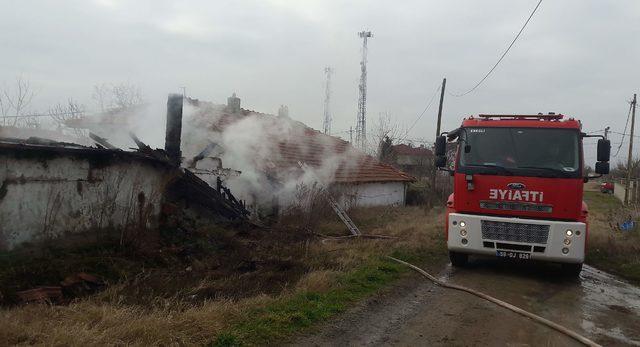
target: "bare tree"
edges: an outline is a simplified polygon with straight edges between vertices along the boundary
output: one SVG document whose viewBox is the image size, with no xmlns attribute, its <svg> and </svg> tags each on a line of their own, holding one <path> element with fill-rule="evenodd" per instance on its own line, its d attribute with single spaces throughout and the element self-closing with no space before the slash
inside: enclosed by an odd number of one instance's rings
<svg viewBox="0 0 640 347">
<path fill-rule="evenodd" d="M 622 178 L 626 178 L 628 170 L 626 162 L 619 161 L 616 165 L 616 167 L 611 169 L 609 177 Z M 640 158 L 633 158 L 631 162 L 631 178 L 640 178 Z"/>
<path fill-rule="evenodd" d="M 381 156 L 380 150 L 387 147 L 391 144 L 399 142 L 402 132 L 399 126 L 391 121 L 392 116 L 388 111 L 383 113 L 379 113 L 379 117 L 375 125 L 375 131 L 373 134 L 373 143 L 371 152 L 373 152 L 377 158 Z"/>
<path fill-rule="evenodd" d="M 105 112 L 110 105 L 110 91 L 111 89 L 109 85 L 104 83 L 102 84 L 94 86 L 94 91 L 92 97 L 99 107 L 101 112 Z"/>
<path fill-rule="evenodd" d="M 395 154 L 393 150 L 393 142 L 390 137 L 385 137 L 380 143 L 378 147 L 378 151 L 377 156 L 378 160 L 384 163 L 393 164 L 395 160 Z"/>
<path fill-rule="evenodd" d="M 103 113 L 116 110 L 125 110 L 140 105 L 144 102 L 141 93 L 140 88 L 133 84 L 124 82 L 117 84 L 107 84 L 105 83 L 94 86 L 93 98 L 97 105 Z"/>
<path fill-rule="evenodd" d="M 37 127 L 39 123 L 38 117 L 30 116 L 26 114 L 36 94 L 32 87 L 30 82 L 21 76 L 16 78 L 15 85 L 10 88 L 6 88 L 0 92 L 0 112 L 2 113 L 3 125 L 6 126 L 14 126 Z"/>
<path fill-rule="evenodd" d="M 114 85 L 112 88 L 113 99 L 115 107 L 121 109 L 125 109 L 139 105 L 143 103 L 143 101 L 139 87 L 132 84 L 126 83 L 120 83 L 122 84 Z"/>
<path fill-rule="evenodd" d="M 55 122 L 59 130 L 64 128 L 69 127 L 68 121 L 75 120 L 83 118 L 85 114 L 85 110 L 84 106 L 78 103 L 70 97 L 66 104 L 59 103 L 55 105 L 49 109 L 49 115 Z M 76 136 L 80 137 L 84 135 L 81 129 L 73 128 L 73 131 Z"/>
</svg>

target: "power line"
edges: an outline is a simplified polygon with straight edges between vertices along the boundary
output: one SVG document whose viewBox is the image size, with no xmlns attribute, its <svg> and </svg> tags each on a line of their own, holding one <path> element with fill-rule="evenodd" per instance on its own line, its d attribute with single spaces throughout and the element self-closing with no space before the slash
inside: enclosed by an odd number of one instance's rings
<svg viewBox="0 0 640 347">
<path fill-rule="evenodd" d="M 628 124 L 630 117 L 633 104 L 630 104 L 630 106 L 627 118 L 625 125 L 625 127 L 622 134 L 623 135 L 622 138 L 621 142 L 617 149 L 616 154 L 613 156 L 616 157 L 618 155 L 624 141 L 625 134 L 627 130 Z"/>
<path fill-rule="evenodd" d="M 542 2 L 542 0 L 539 1 L 522 27 L 510 44 L 498 60 L 494 65 L 477 84 L 467 91 L 461 94 L 449 94 L 456 97 L 461 97 L 466 95 L 472 92 L 482 84 L 496 68 L 503 59 L 507 54 L 515 43 L 526 27 Z"/>
<path fill-rule="evenodd" d="M 72 115 L 70 116 L 81 114 L 83 115 L 87 113 L 83 111 L 70 111 L 66 112 L 44 113 L 31 114 L 15 115 L 0 115 L 0 118 L 23 118 L 44 117 L 58 116 L 67 115 Z"/>
<path fill-rule="evenodd" d="M 427 105 L 426 106 L 413 123 L 408 129 L 405 133 L 404 137 L 403 138 L 400 142 L 404 141 L 407 137 L 409 132 L 414 128 L 417 123 L 422 117 L 432 104 L 435 99 L 435 97 L 440 90 L 441 86 L 438 86 Z"/>
<path fill-rule="evenodd" d="M 614 131 L 610 131 L 611 133 L 619 135 L 628 136 L 630 135 L 626 133 L 614 132 L 616 131 Z M 640 138 L 640 135 L 635 135 L 632 137 L 636 138 Z"/>
<path fill-rule="evenodd" d="M 588 146 L 597 145 L 597 142 L 592 142 L 588 143 L 583 143 L 584 146 Z M 622 142 L 618 143 L 617 142 L 615 143 L 611 143 L 615 145 L 619 144 L 622 144 Z"/>
</svg>

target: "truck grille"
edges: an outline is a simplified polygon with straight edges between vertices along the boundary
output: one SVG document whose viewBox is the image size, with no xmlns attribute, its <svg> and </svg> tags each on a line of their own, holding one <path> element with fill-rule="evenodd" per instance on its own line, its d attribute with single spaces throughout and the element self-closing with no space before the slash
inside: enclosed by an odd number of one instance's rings
<svg viewBox="0 0 640 347">
<path fill-rule="evenodd" d="M 552 206 L 550 205 L 530 203 L 514 202 L 490 201 L 480 201 L 480 207 L 484 209 L 500 210 L 519 211 L 528 211 L 539 212 L 552 213 Z"/>
<path fill-rule="evenodd" d="M 481 229 L 483 239 L 504 241 L 508 241 L 528 243 L 546 244 L 547 242 L 549 231 L 549 225 L 529 224 L 481 220 Z"/>
</svg>

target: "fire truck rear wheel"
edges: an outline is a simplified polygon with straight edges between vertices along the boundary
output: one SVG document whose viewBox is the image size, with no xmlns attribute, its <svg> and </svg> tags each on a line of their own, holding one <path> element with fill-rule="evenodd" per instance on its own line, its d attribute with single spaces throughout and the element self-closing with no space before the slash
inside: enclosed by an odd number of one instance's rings
<svg viewBox="0 0 640 347">
<path fill-rule="evenodd" d="M 562 270 L 565 275 L 573 277 L 578 277 L 582 270 L 583 263 L 576 264 L 570 263 L 565 263 L 563 264 L 562 265 Z"/>
<path fill-rule="evenodd" d="M 449 251 L 449 257 L 451 262 L 453 266 L 459 267 L 463 267 L 467 265 L 468 259 L 468 254 L 455 252 L 453 251 Z"/>
</svg>

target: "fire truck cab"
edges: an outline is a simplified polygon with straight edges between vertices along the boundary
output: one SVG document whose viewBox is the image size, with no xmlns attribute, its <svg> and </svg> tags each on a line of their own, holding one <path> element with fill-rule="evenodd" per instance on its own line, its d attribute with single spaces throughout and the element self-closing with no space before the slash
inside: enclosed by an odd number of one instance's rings
<svg viewBox="0 0 640 347">
<path fill-rule="evenodd" d="M 454 178 L 454 192 L 447 198 L 445 232 L 451 263 L 455 266 L 465 266 L 470 255 L 483 255 L 518 260 L 547 261 L 561 263 L 564 270 L 573 275 L 580 273 L 585 257 L 588 235 L 588 208 L 583 199 L 583 184 L 590 179 L 609 173 L 610 142 L 599 135 L 588 135 L 582 132 L 580 121 L 572 118 L 564 119 L 564 115 L 551 113 L 546 115 L 480 115 L 464 119 L 460 128 L 443 134 L 436 139 L 436 167 L 450 173 Z M 583 177 L 583 157 L 582 142 L 584 137 L 600 137 L 595 171 L 599 176 Z"/>
</svg>

